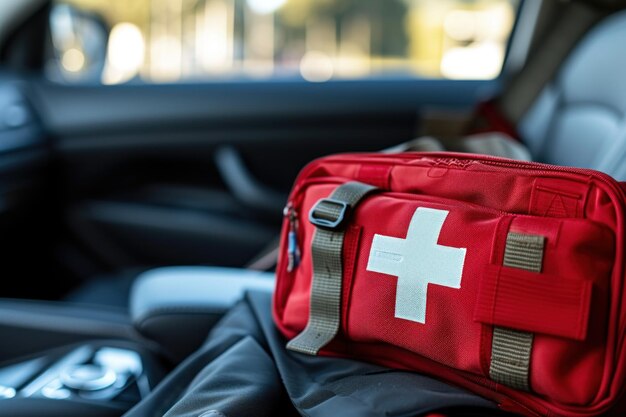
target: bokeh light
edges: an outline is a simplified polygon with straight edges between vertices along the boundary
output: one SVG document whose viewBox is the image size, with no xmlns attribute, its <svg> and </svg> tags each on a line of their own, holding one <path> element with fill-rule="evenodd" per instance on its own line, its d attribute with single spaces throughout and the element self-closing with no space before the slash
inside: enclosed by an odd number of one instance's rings
<svg viewBox="0 0 626 417">
<path fill-rule="evenodd" d="M 69 72 L 79 72 L 84 68 L 85 64 L 85 57 L 82 51 L 77 48 L 70 48 L 65 51 L 62 56 L 61 63 L 64 69 Z"/>
<path fill-rule="evenodd" d="M 308 51 L 302 58 L 300 64 L 300 73 L 305 80 L 313 82 L 322 82 L 330 80 L 332 78 L 334 70 L 333 62 L 329 56 L 322 52 L 316 51 Z"/>
<path fill-rule="evenodd" d="M 58 5 L 70 5 L 85 12 L 99 15 L 110 27 L 105 66 L 99 81 L 110 84 L 132 81 L 161 82 L 179 82 L 189 80 L 263 79 L 279 77 L 296 77 L 313 82 L 383 76 L 464 79 L 490 79 L 498 76 L 502 67 L 519 0 L 289 0 L 104 0 L 56 0 Z M 74 75 L 64 79 L 68 82 L 78 82 L 82 78 L 76 75 L 88 72 L 92 54 L 87 54 L 83 41 L 65 8 L 51 22 L 51 30 L 62 34 L 53 37 L 59 51 L 59 63 L 63 70 Z"/>
<path fill-rule="evenodd" d="M 262 14 L 274 13 L 286 3 L 286 0 L 247 0 L 248 5 L 253 11 L 257 13 Z"/>
<path fill-rule="evenodd" d="M 143 36 L 140 29 L 135 24 L 125 22 L 116 24 L 111 30 L 108 43 L 107 52 L 106 64 L 103 75 L 103 82 L 106 84 L 112 84 L 126 81 L 136 76 L 144 63 L 145 55 L 145 44 Z"/>
</svg>

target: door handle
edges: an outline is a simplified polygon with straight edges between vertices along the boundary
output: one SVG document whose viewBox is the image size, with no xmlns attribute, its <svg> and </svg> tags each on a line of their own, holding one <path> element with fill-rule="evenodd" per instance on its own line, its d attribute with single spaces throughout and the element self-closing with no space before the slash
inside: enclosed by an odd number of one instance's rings
<svg viewBox="0 0 626 417">
<path fill-rule="evenodd" d="M 218 171 L 227 187 L 234 197 L 245 206 L 255 210 L 260 210 L 263 214 L 268 216 L 277 217 L 281 215 L 283 207 L 287 199 L 287 195 L 277 191 L 263 184 L 255 178 L 246 166 L 244 161 L 239 152 L 232 146 L 222 146 L 217 149 L 215 153 L 215 160 Z"/>
</svg>

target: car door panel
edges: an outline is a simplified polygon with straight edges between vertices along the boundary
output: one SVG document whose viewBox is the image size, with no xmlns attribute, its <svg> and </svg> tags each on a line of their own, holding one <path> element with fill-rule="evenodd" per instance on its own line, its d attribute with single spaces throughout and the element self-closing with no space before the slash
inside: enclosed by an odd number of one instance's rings
<svg viewBox="0 0 626 417">
<path fill-rule="evenodd" d="M 56 236 L 57 223 L 52 220 L 57 213 L 56 208 L 57 200 L 52 187 L 53 178 L 50 174 L 51 160 L 51 150 L 48 138 L 32 105 L 26 86 L 9 73 L 2 73 L 0 77 L 0 231 L 0 251 L 2 255 L 3 279 L 0 297 L 56 297 L 64 291 L 64 283 L 50 285 L 50 276 L 56 272 L 49 249 Z"/>
<path fill-rule="evenodd" d="M 421 114 L 433 108 L 453 111 L 468 110 L 479 100 L 492 94 L 499 87 L 496 81 L 410 80 L 378 80 L 313 83 L 295 81 L 215 83 L 166 85 L 68 86 L 41 81 L 34 84 L 32 90 L 40 116 L 52 138 L 61 169 L 60 181 L 71 231 L 110 267 L 119 268 L 136 265 L 200 264 L 244 265 L 278 233 L 282 206 L 297 172 L 310 160 L 330 153 L 379 150 L 413 138 L 419 131 Z"/>
</svg>

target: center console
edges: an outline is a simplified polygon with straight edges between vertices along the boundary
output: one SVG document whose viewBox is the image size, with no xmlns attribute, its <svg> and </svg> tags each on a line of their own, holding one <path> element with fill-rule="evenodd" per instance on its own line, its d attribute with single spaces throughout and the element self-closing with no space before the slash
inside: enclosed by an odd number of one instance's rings
<svg viewBox="0 0 626 417">
<path fill-rule="evenodd" d="M 0 368 L 0 416 L 70 416 L 77 415 L 118 416 L 146 397 L 163 375 L 163 368 L 154 354 L 131 342 L 113 341 L 98 341 L 59 348 L 7 364 Z"/>
<path fill-rule="evenodd" d="M 122 404 L 127 403 L 132 405 L 150 392 L 150 386 L 143 368 L 142 358 L 136 351 L 128 349 L 108 347 L 96 347 L 85 345 L 72 350 L 56 361 L 38 376 L 15 393 L 25 397 L 43 397 L 51 399 L 60 399 L 79 398 L 87 400 L 105 400 Z M 14 372 L 19 372 L 24 364 L 14 365 Z M 4 386 L 12 389 L 8 384 Z"/>
<path fill-rule="evenodd" d="M 39 306 L 0 300 L 0 334 L 7 343 L 4 348 L 0 347 L 0 417 L 27 417 L 120 416 L 147 396 L 167 372 L 201 345 L 217 321 L 250 289 L 272 291 L 274 284 L 273 274 L 235 269 L 174 267 L 151 270 L 138 277 L 131 295 L 130 314 L 122 318 L 103 312 L 83 310 L 61 304 L 54 306 Z M 20 349 L 25 358 L 6 360 L 6 354 L 16 357 Z M 3 308 L 12 319 L 3 323 Z"/>
</svg>

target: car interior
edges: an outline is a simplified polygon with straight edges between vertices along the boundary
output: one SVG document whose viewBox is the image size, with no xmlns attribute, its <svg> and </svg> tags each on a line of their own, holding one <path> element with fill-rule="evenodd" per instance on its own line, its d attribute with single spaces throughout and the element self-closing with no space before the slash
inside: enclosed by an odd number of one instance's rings
<svg viewBox="0 0 626 417">
<path fill-rule="evenodd" d="M 106 47 L 111 22 L 70 2 L 43 0 L 11 0 L 0 3 L 0 240 L 2 285 L 0 295 L 0 416 L 105 416 L 174 415 L 181 394 L 164 389 L 175 383 L 182 391 L 202 370 L 203 355 L 197 353 L 215 326 L 249 290 L 271 294 L 284 206 L 297 173 L 309 162 L 321 156 L 345 152 L 381 151 L 420 136 L 459 140 L 470 134 L 491 129 L 481 125 L 479 110 L 484 102 L 499 108 L 535 161 L 596 169 L 626 181 L 626 59 L 622 42 L 626 42 L 626 2 L 615 0 L 539 0 L 505 1 L 514 11 L 499 74 L 483 77 L 427 76 L 390 72 L 358 77 L 317 80 L 304 76 L 207 78 L 157 82 L 134 79 L 105 83 L 100 80 Z M 66 77 L 59 63 L 71 65 L 72 50 L 61 55 L 55 30 L 70 22 L 91 37 L 104 36 L 104 48 L 84 52 L 90 61 L 82 79 Z M 381 14 L 382 2 L 345 2 L 344 14 L 360 7 Z M 183 8 L 218 7 L 228 1 L 170 1 Z M 284 406 L 273 415 L 298 415 L 288 399 L 281 397 Z M 393 31 L 395 11 L 388 10 L 389 20 L 381 30 Z M 166 2 L 147 2 L 155 10 Z M 466 6 L 491 2 L 462 2 Z"/>
</svg>

